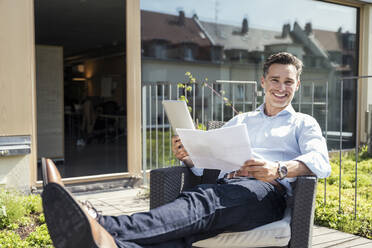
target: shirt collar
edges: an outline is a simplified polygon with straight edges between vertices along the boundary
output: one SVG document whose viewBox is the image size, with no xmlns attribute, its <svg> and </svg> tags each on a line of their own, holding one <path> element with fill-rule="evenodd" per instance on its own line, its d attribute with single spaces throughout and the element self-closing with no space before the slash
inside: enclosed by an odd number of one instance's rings
<svg viewBox="0 0 372 248">
<path fill-rule="evenodd" d="M 292 105 L 290 103 L 286 108 L 281 111 L 276 115 L 274 116 L 278 116 L 288 114 L 292 115 L 296 113 Z M 264 113 L 264 109 L 265 103 L 262 104 L 255 110 L 258 111 L 263 115 L 268 117 L 270 116 L 268 116 Z"/>
</svg>

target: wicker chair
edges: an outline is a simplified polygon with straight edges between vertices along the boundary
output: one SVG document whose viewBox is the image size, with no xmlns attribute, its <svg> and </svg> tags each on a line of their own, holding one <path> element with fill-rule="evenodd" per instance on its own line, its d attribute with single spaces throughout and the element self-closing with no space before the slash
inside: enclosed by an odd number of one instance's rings
<svg viewBox="0 0 372 248">
<path fill-rule="evenodd" d="M 311 247 L 314 213 L 317 178 L 313 176 L 300 176 L 292 185 L 293 189 L 293 197 L 289 198 L 286 206 L 291 208 L 291 239 L 287 247 L 292 248 L 302 248 Z M 150 174 L 150 208 L 152 209 L 175 200 L 181 191 L 192 188 L 199 184 L 203 184 L 216 183 L 216 180 L 219 174 L 219 170 L 204 170 L 203 176 L 199 177 L 194 175 L 186 166 L 176 166 L 174 167 L 163 168 L 152 170 Z M 222 126 L 223 122 L 212 121 L 208 123 L 208 129 L 218 128 Z"/>
</svg>

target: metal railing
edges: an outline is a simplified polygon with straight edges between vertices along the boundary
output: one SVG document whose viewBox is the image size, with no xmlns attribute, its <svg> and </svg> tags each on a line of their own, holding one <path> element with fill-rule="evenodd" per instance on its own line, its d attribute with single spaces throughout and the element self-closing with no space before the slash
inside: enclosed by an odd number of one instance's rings
<svg viewBox="0 0 372 248">
<path fill-rule="evenodd" d="M 219 80 L 209 84 L 209 88 L 197 83 L 192 85 L 192 91 L 188 92 L 178 88 L 175 82 L 142 82 L 142 103 L 143 171 L 156 168 L 172 166 L 180 163 L 173 158 L 171 147 L 172 130 L 165 115 L 161 102 L 165 100 L 172 100 L 179 99 L 180 95 L 185 95 L 189 101 L 188 105 L 192 108 L 191 115 L 195 123 L 205 126 L 208 121 L 213 120 L 227 121 L 236 114 L 225 103 L 223 99 L 212 92 L 212 89 L 218 92 L 224 91 L 225 95 L 236 109 L 243 112 L 254 110 L 263 100 L 262 92 L 258 88 L 256 81 L 235 81 Z M 292 104 L 297 111 L 306 113 L 315 117 L 318 121 L 323 131 L 324 136 L 330 148 L 338 150 L 339 154 L 339 211 L 341 211 L 342 187 L 342 154 L 345 149 L 353 147 L 355 151 L 355 192 L 354 215 L 357 216 L 357 206 L 359 135 L 359 110 L 354 104 L 359 102 L 358 85 L 359 80 L 372 77 L 372 76 L 358 76 L 327 79 L 321 79 L 303 80 Z M 346 125 L 344 115 L 346 100 L 349 101 L 346 107 L 355 106 L 355 115 L 348 119 Z M 324 204 L 327 204 L 327 182 L 325 179 L 324 188 Z M 349 94 L 345 100 L 344 92 Z M 355 92 L 354 96 L 349 95 Z"/>
<path fill-rule="evenodd" d="M 360 118 L 359 120 L 360 113 L 359 115 L 360 110 L 358 106 L 359 102 L 359 90 L 358 83 L 359 85 L 359 80 L 368 78 L 372 78 L 372 76 L 351 76 L 347 77 L 343 77 L 339 78 L 340 86 L 340 110 L 341 108 L 340 115 L 340 134 L 342 134 L 343 126 L 343 116 L 344 86 L 345 82 L 348 83 L 355 83 L 355 93 L 356 97 L 355 98 L 356 102 L 355 115 L 355 170 L 355 178 L 354 207 L 354 218 L 358 217 L 357 216 L 358 198 L 358 164 L 359 148 L 360 144 L 359 139 L 359 128 Z M 342 186 L 341 188 L 342 182 L 342 158 L 343 144 L 342 135 L 340 135 L 339 146 L 339 212 L 341 212 Z M 326 195 L 324 197 L 324 201 L 326 204 Z M 326 194 L 326 188 L 324 193 Z"/>
<path fill-rule="evenodd" d="M 144 170 L 152 169 L 176 164 L 176 162 L 172 157 L 171 144 L 172 130 L 166 117 L 162 104 L 162 100 L 174 100 L 179 99 L 180 95 L 185 95 L 189 101 L 188 105 L 192 108 L 191 115 L 194 122 L 198 125 L 206 126 L 207 122 L 211 120 L 222 120 L 226 121 L 235 115 L 231 108 L 226 106 L 224 100 L 213 93 L 212 89 L 217 92 L 225 92 L 224 97 L 228 98 L 233 106 L 244 111 L 250 111 L 256 108 L 257 104 L 257 83 L 254 81 L 227 81 L 222 80 L 210 83 L 208 88 L 199 83 L 192 84 L 192 88 L 191 92 L 178 88 L 177 83 L 173 82 L 142 82 L 142 136 L 143 154 L 142 161 Z"/>
</svg>

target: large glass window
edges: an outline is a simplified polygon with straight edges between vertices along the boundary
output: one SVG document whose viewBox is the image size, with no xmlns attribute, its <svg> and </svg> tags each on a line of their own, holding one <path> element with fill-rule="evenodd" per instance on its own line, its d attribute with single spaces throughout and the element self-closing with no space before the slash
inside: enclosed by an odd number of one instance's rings
<svg viewBox="0 0 372 248">
<path fill-rule="evenodd" d="M 63 177 L 73 177 L 123 172 L 127 171 L 126 118 L 126 70 L 125 43 L 125 0 L 109 0 L 105 1 L 97 0 L 50 0 L 46 1 L 35 0 L 35 27 L 36 61 L 38 157 L 48 157 L 53 159 L 59 168 Z M 42 179 L 39 166 L 38 179 Z"/>
<path fill-rule="evenodd" d="M 186 92 L 189 96 L 189 104 L 193 108 L 192 117 L 199 123 L 205 123 L 209 120 L 229 120 L 234 114 L 230 107 L 223 104 L 223 100 L 215 94 L 211 94 L 211 87 L 218 92 L 223 92 L 237 110 L 242 112 L 251 110 L 263 102 L 263 98 L 260 83 L 263 62 L 270 54 L 281 51 L 289 52 L 295 55 L 305 63 L 301 83 L 301 87 L 293 102 L 294 109 L 312 115 L 319 121 L 330 148 L 339 147 L 340 134 L 345 148 L 354 146 L 355 132 L 356 81 L 343 78 L 358 74 L 358 33 L 357 26 L 358 8 L 324 2 L 308 0 L 232 0 L 228 1 L 214 0 L 183 0 L 179 1 L 167 0 L 158 1 L 150 0 L 141 0 L 142 83 L 145 90 L 143 95 L 145 99 L 147 137 L 159 137 L 153 132 L 162 132 L 168 128 L 160 102 L 164 99 L 175 99 Z M 208 77 L 210 88 L 197 84 L 189 94 L 183 89 L 177 89 L 177 83 L 187 81 L 186 72 L 190 72 L 201 83 Z M 160 147 L 152 145 L 146 148 L 149 158 L 153 152 L 148 149 L 167 149 L 168 143 L 159 140 Z M 166 92 L 166 94 L 155 95 L 154 92 Z M 257 96 L 253 93 L 257 85 Z M 339 125 L 342 117 L 342 129 Z M 341 91 L 341 81 L 344 85 Z M 161 158 L 167 157 L 160 154 Z"/>
</svg>

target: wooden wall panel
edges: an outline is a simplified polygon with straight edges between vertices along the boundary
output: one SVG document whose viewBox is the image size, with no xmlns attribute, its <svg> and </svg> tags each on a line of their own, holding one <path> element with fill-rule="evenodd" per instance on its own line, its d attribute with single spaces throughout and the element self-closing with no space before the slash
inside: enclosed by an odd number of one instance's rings
<svg viewBox="0 0 372 248">
<path fill-rule="evenodd" d="M 30 164 L 28 165 L 30 181 L 32 184 L 36 183 L 36 140 L 35 136 L 36 132 L 35 79 L 34 22 L 33 1 L 28 1 L 0 0 L 0 136 L 23 135 L 31 135 L 32 141 L 31 150 L 31 154 L 26 156 Z M 15 168 L 21 164 L 14 164 L 10 158 L 7 163 Z M 1 158 L 3 163 L 8 158 Z"/>
<path fill-rule="evenodd" d="M 126 32 L 127 76 L 127 126 L 128 134 L 127 138 L 128 150 L 127 149 L 128 157 L 128 170 L 131 175 L 137 176 L 141 176 L 142 153 L 141 140 L 142 135 L 141 132 L 141 56 L 140 17 L 140 0 L 134 0 L 132 1 L 126 1 Z"/>
<path fill-rule="evenodd" d="M 34 43 L 30 34 L 29 26 L 30 20 L 28 20 L 30 16 L 31 1 L 24 1 L 0 0 L 0 93 L 0 136 L 7 135 L 32 134 L 33 97 L 33 91 L 32 78 L 34 67 L 33 47 Z"/>
<path fill-rule="evenodd" d="M 359 27 L 360 29 L 359 52 L 359 75 L 372 75 L 372 14 L 372 5 L 366 5 L 361 8 L 360 15 L 360 23 Z M 368 111 L 368 104 L 372 104 L 372 78 L 366 78 L 359 81 L 359 93 L 359 103 L 358 101 L 359 114 L 358 118 L 360 118 L 359 125 L 359 132 L 360 142 L 365 143 L 369 140 L 367 134 L 368 133 L 367 126 L 366 112 Z"/>
</svg>

